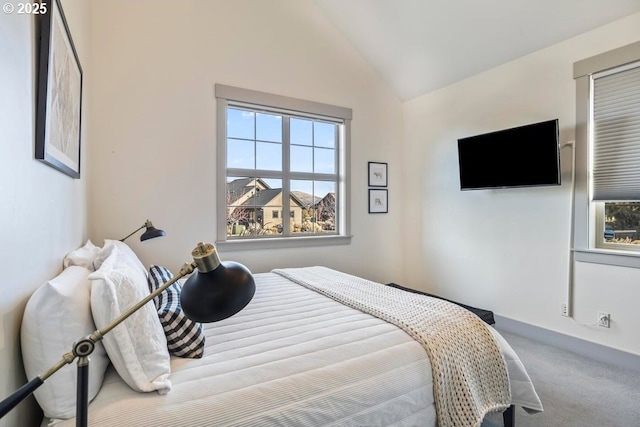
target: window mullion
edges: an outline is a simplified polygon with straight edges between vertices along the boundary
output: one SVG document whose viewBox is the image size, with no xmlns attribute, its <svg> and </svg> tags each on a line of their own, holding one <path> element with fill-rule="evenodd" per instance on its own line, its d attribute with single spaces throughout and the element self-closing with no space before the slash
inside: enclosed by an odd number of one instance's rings
<svg viewBox="0 0 640 427">
<path fill-rule="evenodd" d="M 317 174 L 306 172 L 289 172 L 290 179 L 297 180 L 313 180 L 328 181 L 332 181 L 337 182 L 338 176 L 337 174 L 325 174 L 323 173 Z"/>
<path fill-rule="evenodd" d="M 341 189 L 341 184 L 340 175 L 336 175 L 335 180 L 335 189 L 334 224 L 336 233 L 340 234 L 344 231 L 341 226 L 342 222 L 342 212 L 345 210 L 342 208 Z M 334 171 L 339 174 L 341 170 L 341 158 L 342 148 L 344 145 L 344 141 L 342 141 L 341 136 L 343 126 L 336 126 L 334 130 L 334 140 L 336 141 L 334 162 Z"/>
<path fill-rule="evenodd" d="M 265 178 L 282 179 L 283 175 L 281 171 L 268 170 L 252 169 L 232 168 L 228 168 L 226 172 L 227 176 L 246 177 Z"/>
<path fill-rule="evenodd" d="M 291 199 L 290 194 L 290 181 L 291 177 L 290 170 L 290 116 L 286 115 L 283 115 L 282 125 L 283 129 L 282 133 L 283 137 L 282 162 L 282 169 L 283 213 L 282 217 L 283 230 L 282 232 L 283 236 L 291 236 L 290 219 L 291 221 L 290 214 L 291 209 L 290 202 Z"/>
<path fill-rule="evenodd" d="M 257 157 L 258 150 L 257 143 L 257 114 L 254 110 L 253 115 L 253 142 L 254 163 L 253 165 L 254 169 L 257 169 L 258 158 Z"/>
</svg>

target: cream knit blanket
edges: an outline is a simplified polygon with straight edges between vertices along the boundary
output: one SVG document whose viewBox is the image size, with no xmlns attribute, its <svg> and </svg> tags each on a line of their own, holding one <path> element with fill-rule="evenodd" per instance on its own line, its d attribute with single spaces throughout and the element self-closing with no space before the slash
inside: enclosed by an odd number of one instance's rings
<svg viewBox="0 0 640 427">
<path fill-rule="evenodd" d="M 434 397 L 439 427 L 479 427 L 486 413 L 496 410 L 504 410 L 510 405 L 511 397 L 506 364 L 496 341 L 481 319 L 465 309 L 449 302 L 397 289 L 323 267 L 278 269 L 273 272 L 346 305 L 387 321 L 401 328 L 424 347 L 429 357 L 432 369 Z"/>
</svg>

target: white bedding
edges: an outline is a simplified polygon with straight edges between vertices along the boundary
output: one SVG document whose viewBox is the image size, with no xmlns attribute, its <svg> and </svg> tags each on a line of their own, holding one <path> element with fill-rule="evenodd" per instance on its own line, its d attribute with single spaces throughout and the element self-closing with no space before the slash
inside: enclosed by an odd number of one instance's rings
<svg viewBox="0 0 640 427">
<path fill-rule="evenodd" d="M 299 268 L 279 269 L 273 271 L 307 288 L 329 297 L 343 304 L 375 316 L 401 328 L 424 348 L 431 363 L 434 399 L 439 427 L 457 427 L 462 426 L 479 427 L 487 413 L 506 410 L 510 406 L 511 397 L 506 364 L 499 345 L 482 320 L 468 310 L 444 300 L 425 296 L 376 283 L 363 278 L 320 266 Z"/>
<path fill-rule="evenodd" d="M 254 299 L 243 311 L 228 319 L 205 326 L 206 347 L 203 359 L 171 359 L 173 389 L 166 395 L 133 392 L 110 368 L 100 392 L 89 408 L 89 423 L 92 427 L 149 426 L 303 426 L 436 426 L 436 419 L 430 363 L 423 348 L 399 328 L 374 317 L 352 309 L 272 273 L 255 274 L 257 290 Z M 512 390 L 512 403 L 535 411 L 543 409 L 529 378 L 513 350 L 492 328 L 500 343 L 507 361 Z M 58 427 L 74 426 L 75 420 L 51 422 Z"/>
</svg>

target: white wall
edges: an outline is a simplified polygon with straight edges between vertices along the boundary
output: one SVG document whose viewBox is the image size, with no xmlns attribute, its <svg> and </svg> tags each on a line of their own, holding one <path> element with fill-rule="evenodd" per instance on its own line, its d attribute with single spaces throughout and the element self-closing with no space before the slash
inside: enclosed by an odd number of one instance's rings
<svg viewBox="0 0 640 427">
<path fill-rule="evenodd" d="M 0 116 L 0 157 L 2 161 L 0 172 L 0 267 L 2 274 L 0 286 L 0 400 L 6 397 L 26 382 L 21 360 L 19 331 L 24 307 L 29 296 L 42 282 L 55 276 L 61 269 L 62 256 L 80 245 L 87 235 L 86 206 L 87 183 L 86 172 L 82 171 L 82 179 L 75 180 L 34 159 L 34 140 L 36 85 L 36 25 L 33 16 L 0 13 Z M 81 0 L 63 0 L 63 6 L 85 74 L 89 67 L 87 51 L 89 39 L 89 5 Z M 41 415 L 31 399 L 20 405 L 0 421 L 0 427 L 37 425 Z M 86 135 L 87 124 L 83 123 L 83 148 L 89 147 Z"/>
<path fill-rule="evenodd" d="M 636 14 L 524 57 L 458 83 L 407 102 L 403 105 L 405 141 L 404 155 L 405 209 L 408 223 L 418 224 L 405 232 L 404 265 L 407 284 L 420 289 L 428 289 L 469 304 L 493 309 L 497 314 L 640 355 L 640 312 L 636 309 L 640 296 L 640 270 L 591 264 L 577 264 L 574 301 L 575 317 L 584 323 L 595 323 L 598 310 L 611 312 L 612 329 L 586 327 L 560 316 L 560 302 L 565 300 L 568 268 L 571 153 L 567 149 L 562 152 L 563 186 L 557 187 L 462 192 L 458 188 L 457 138 L 559 117 L 561 143 L 573 140 L 575 120 L 575 86 L 572 76 L 573 62 L 640 40 L 640 14 Z"/>
<path fill-rule="evenodd" d="M 190 258 L 190 251 L 198 241 L 214 242 L 216 237 L 216 144 L 214 83 L 218 83 L 346 107 L 353 108 L 351 162 L 352 225 L 353 239 L 350 245 L 315 248 L 221 252 L 222 258 L 241 262 L 257 273 L 277 267 L 322 264 L 381 281 L 402 281 L 401 258 L 402 200 L 401 169 L 402 113 L 400 101 L 310 0 L 135 1 L 112 0 L 93 2 L 92 24 L 94 75 L 91 139 L 96 143 L 88 165 L 95 174 L 90 186 L 90 237 L 99 244 L 105 238 L 121 238 L 148 219 L 167 232 L 167 237 L 140 243 L 137 236 L 127 240 L 145 263 L 161 263 L 174 270 Z M 367 161 L 389 162 L 390 213 L 383 216 L 367 214 Z"/>
</svg>

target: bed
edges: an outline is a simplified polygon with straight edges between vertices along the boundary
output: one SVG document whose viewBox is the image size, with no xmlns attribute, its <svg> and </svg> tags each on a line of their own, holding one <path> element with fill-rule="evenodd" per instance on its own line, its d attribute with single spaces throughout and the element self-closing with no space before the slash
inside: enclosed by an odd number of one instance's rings
<svg viewBox="0 0 640 427">
<path fill-rule="evenodd" d="M 255 274 L 256 294 L 247 307 L 233 317 L 203 326 L 204 352 L 201 358 L 170 357 L 170 391 L 163 393 L 134 391 L 111 364 L 89 407 L 89 424 L 93 427 L 136 426 L 334 426 L 439 426 L 432 365 L 425 348 L 401 327 L 302 285 L 282 271 Z M 495 329 L 485 325 L 501 352 L 508 375 L 510 399 L 507 405 L 520 406 L 529 412 L 542 411 L 542 406 L 527 372 L 516 354 Z M 45 419 L 42 424 L 63 427 L 75 426 L 75 419 Z M 314 270 L 302 269 L 307 274 Z M 344 274 L 327 270 L 332 274 Z"/>
</svg>

